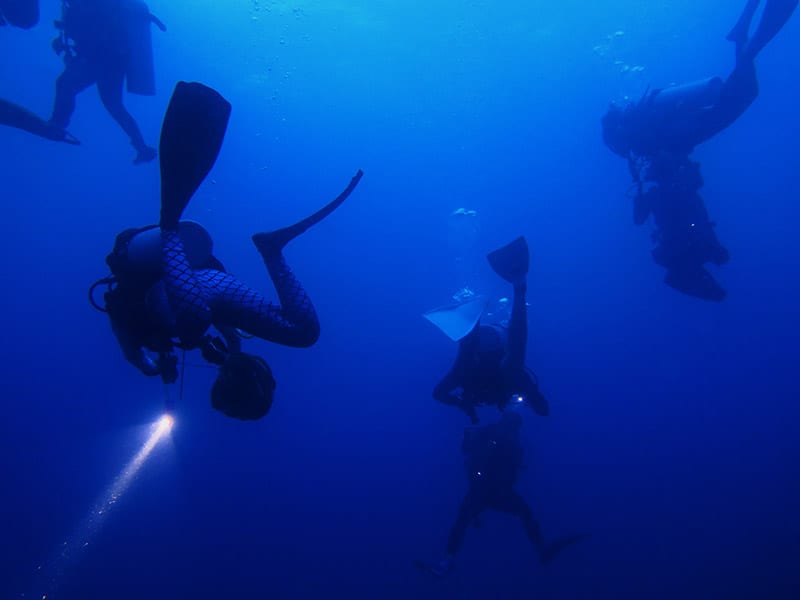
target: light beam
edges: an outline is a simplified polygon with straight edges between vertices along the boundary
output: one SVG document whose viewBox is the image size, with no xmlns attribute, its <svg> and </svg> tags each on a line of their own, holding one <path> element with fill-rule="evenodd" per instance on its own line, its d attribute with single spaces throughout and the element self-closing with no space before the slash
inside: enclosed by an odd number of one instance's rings
<svg viewBox="0 0 800 600">
<path fill-rule="evenodd" d="M 46 599 L 57 590 L 67 569 L 79 559 L 83 551 L 97 534 L 113 508 L 130 486 L 154 449 L 160 441 L 169 435 L 174 425 L 174 418 L 169 414 L 164 413 L 150 428 L 150 434 L 136 454 L 124 467 L 100 497 L 89 514 L 70 537 L 61 544 L 54 559 L 37 568 L 38 589 L 32 597 Z"/>
</svg>

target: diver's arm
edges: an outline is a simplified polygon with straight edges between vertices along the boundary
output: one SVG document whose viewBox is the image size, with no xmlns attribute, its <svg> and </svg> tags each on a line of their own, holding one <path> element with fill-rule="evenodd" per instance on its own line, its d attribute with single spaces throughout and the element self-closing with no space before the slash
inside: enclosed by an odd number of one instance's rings
<svg viewBox="0 0 800 600">
<path fill-rule="evenodd" d="M 154 24 L 157 28 L 163 32 L 167 32 L 167 28 L 165 24 L 157 17 L 151 13 L 150 13 L 149 17 L 152 24 Z"/>
<path fill-rule="evenodd" d="M 235 328 L 224 326 L 216 326 L 216 327 L 222 335 L 226 343 L 229 353 L 237 353 L 241 352 L 241 338 L 237 333 Z"/>
<path fill-rule="evenodd" d="M 453 400 L 460 401 L 459 394 L 456 393 L 458 388 L 462 387 L 465 377 L 470 357 L 475 354 L 479 340 L 476 327 L 473 331 L 459 341 L 459 350 L 455 361 L 452 367 L 445 377 L 435 386 L 433 393 L 435 399 L 446 404 L 457 404 Z"/>
<path fill-rule="evenodd" d="M 505 361 L 505 368 L 516 374 L 525 369 L 525 363 L 528 332 L 526 297 L 527 285 L 525 281 L 514 283 L 512 311 L 508 329 L 508 355 Z"/>
<path fill-rule="evenodd" d="M 144 348 L 134 342 L 133 337 L 122 327 L 112 319 L 111 322 L 112 330 L 120 346 L 127 361 L 141 371 L 144 375 L 151 376 L 156 376 L 160 374 L 160 369 L 150 356 L 145 352 Z"/>
</svg>

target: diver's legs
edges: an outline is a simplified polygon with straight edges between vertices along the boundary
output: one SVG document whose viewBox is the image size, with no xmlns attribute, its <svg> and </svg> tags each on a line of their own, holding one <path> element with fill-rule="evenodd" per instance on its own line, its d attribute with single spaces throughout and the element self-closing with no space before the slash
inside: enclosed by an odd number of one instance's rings
<svg viewBox="0 0 800 600">
<path fill-rule="evenodd" d="M 103 73 L 98 77 L 97 88 L 104 107 L 130 138 L 131 143 L 138 153 L 135 163 L 147 162 L 155 159 L 156 153 L 154 149 L 147 146 L 137 123 L 124 106 L 123 97 L 124 71 L 113 69 L 104 69 Z"/>
<path fill-rule="evenodd" d="M 213 319 L 216 326 L 226 326 L 239 328 L 262 339 L 293 347 L 309 347 L 317 341 L 320 329 L 319 322 L 312 303 L 299 281 L 295 277 L 281 254 L 265 257 L 265 262 L 280 299 L 279 305 L 269 302 L 258 292 L 240 282 L 229 274 L 213 270 L 198 271 L 195 275 L 202 288 L 207 291 L 213 311 Z"/>
<path fill-rule="evenodd" d="M 485 507 L 475 496 L 472 492 L 468 492 L 461 504 L 457 518 L 451 529 L 446 547 L 448 560 L 451 560 L 458 552 L 463 542 L 468 527 L 483 511 Z"/>
<path fill-rule="evenodd" d="M 283 316 L 294 326 L 295 332 L 292 337 L 293 345 L 304 347 L 313 345 L 319 337 L 320 331 L 320 326 L 316 312 L 311 300 L 287 263 L 282 253 L 270 254 L 264 253 L 262 256 L 281 303 Z"/>
<path fill-rule="evenodd" d="M 51 124 L 61 129 L 66 129 L 75 110 L 77 95 L 95 82 L 95 76 L 90 66 L 86 61 L 76 57 L 66 65 L 64 70 L 56 81 L 55 87 L 56 91 L 53 110 L 50 120 Z"/>
<path fill-rule="evenodd" d="M 584 534 L 566 536 L 548 543 L 544 542 L 539 523 L 535 518 L 530 508 L 522 496 L 515 492 L 514 491 L 497 504 L 497 509 L 513 514 L 521 519 L 528 537 L 535 547 L 539 556 L 539 560 L 542 565 L 548 564 L 564 549 L 589 537 Z"/>
<path fill-rule="evenodd" d="M 162 253 L 162 283 L 166 302 L 157 304 L 166 304 L 167 313 L 158 315 L 172 334 L 178 336 L 185 344 L 197 346 L 211 323 L 211 312 L 207 290 L 196 278 L 186 257 L 180 236 L 176 230 L 161 229 Z"/>
<path fill-rule="evenodd" d="M 753 60 L 744 60 L 740 57 L 734 69 L 724 82 L 718 100 L 714 105 L 696 113 L 695 136 L 698 142 L 708 140 L 731 125 L 752 105 L 759 93 L 759 88 L 755 64 Z"/>
<path fill-rule="evenodd" d="M 744 62 L 753 61 L 759 53 L 777 34 L 783 27 L 797 8 L 799 0 L 767 0 L 760 23 L 752 36 L 744 46 L 738 59 Z"/>
<path fill-rule="evenodd" d="M 527 536 L 537 550 L 537 552 L 541 555 L 544 549 L 544 545 L 540 526 L 524 498 L 516 492 L 512 491 L 507 495 L 503 497 L 498 503 L 496 509 L 517 516 L 522 522 Z"/>
<path fill-rule="evenodd" d="M 749 32 L 752 20 L 759 5 L 762 0 L 748 0 L 737 22 L 728 34 L 726 39 L 735 43 L 737 47 L 737 55 L 739 50 L 747 41 L 749 36 Z"/>
</svg>

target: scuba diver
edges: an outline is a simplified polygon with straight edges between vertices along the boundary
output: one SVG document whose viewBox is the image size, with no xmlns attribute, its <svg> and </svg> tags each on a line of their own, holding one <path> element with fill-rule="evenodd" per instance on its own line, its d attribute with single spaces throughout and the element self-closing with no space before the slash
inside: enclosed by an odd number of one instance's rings
<svg viewBox="0 0 800 600">
<path fill-rule="evenodd" d="M 124 231 L 117 236 L 114 251 L 105 259 L 113 274 L 93 284 L 89 296 L 95 308 L 108 313 L 113 330 L 127 360 L 148 376 L 160 376 L 166 384 L 178 380 L 176 349 L 200 349 L 205 360 L 220 367 L 219 375 L 212 389 L 212 406 L 226 415 L 243 420 L 259 419 L 266 414 L 271 405 L 275 382 L 265 360 L 241 351 L 239 335 L 249 335 L 291 347 L 310 347 L 317 341 L 321 329 L 312 302 L 284 259 L 282 251 L 285 245 L 333 212 L 349 196 L 363 175 L 360 170 L 338 197 L 317 212 L 291 226 L 268 233 L 256 233 L 252 239 L 262 257 L 281 303 L 269 303 L 261 294 L 230 276 L 212 253 L 211 238 L 197 223 L 180 220 L 185 207 L 215 162 L 223 140 L 231 107 L 217 92 L 198 83 L 179 82 L 176 87 L 163 122 L 160 141 L 161 209 L 159 225 Z M 103 307 L 93 301 L 94 289 L 107 284 Z M 225 339 L 206 333 L 212 324 Z"/>
<path fill-rule="evenodd" d="M 539 415 L 546 416 L 549 412 L 549 406 L 539 389 L 536 377 L 525 365 L 528 330 L 526 301 L 527 279 L 529 264 L 529 251 L 525 237 L 520 237 L 507 245 L 490 253 L 487 258 L 495 273 L 513 285 L 511 317 L 507 323 L 483 325 L 480 320 L 487 303 L 484 297 L 478 296 L 466 302 L 426 312 L 424 316 L 455 341 L 459 341 L 459 349 L 454 365 L 433 390 L 433 398 L 445 404 L 458 407 L 468 415 L 474 424 L 479 421 L 476 410 L 478 405 L 493 405 L 502 410 L 514 399 L 522 399 Z"/>
<path fill-rule="evenodd" d="M 587 535 L 575 535 L 562 538 L 548 544 L 544 542 L 540 526 L 524 498 L 514 489 L 523 465 L 523 449 L 520 439 L 522 418 L 516 409 L 505 410 L 497 423 L 479 427 L 465 428 L 462 449 L 469 487 L 448 538 L 445 559 L 437 563 L 415 562 L 416 566 L 437 576 L 443 576 L 453 569 L 455 557 L 461 547 L 469 524 L 479 526 L 478 518 L 486 509 L 512 514 L 521 520 L 527 536 L 537 550 L 540 563 L 544 565 L 549 563 L 565 548 L 584 539 Z"/>
<path fill-rule="evenodd" d="M 653 236 L 656 246 L 652 252 L 655 262 L 666 269 L 665 283 L 680 292 L 709 301 L 722 301 L 727 293 L 705 267 L 708 262 L 721 266 L 729 260 L 729 252 L 718 240 L 699 191 L 704 182 L 697 162 L 690 160 L 689 156 L 697 145 L 708 140 L 734 123 L 755 100 L 759 93 L 755 62 L 757 55 L 781 29 L 796 9 L 799 0 L 766 0 L 760 22 L 754 34 L 749 36 L 750 26 L 761 0 L 749 0 L 727 39 L 735 43 L 736 65 L 726 80 L 716 77 L 693 83 L 648 91 L 638 103 L 612 104 L 602 121 L 603 141 L 614 153 L 627 160 L 635 184 L 634 221 L 639 226 L 652 214 L 657 228 Z"/>
<path fill-rule="evenodd" d="M 0 124 L 23 130 L 53 141 L 60 141 L 76 145 L 80 142 L 62 128 L 57 127 L 36 115 L 27 109 L 6 99 L 0 98 Z M 0 26 L 9 25 L 24 29 L 29 29 L 35 26 L 39 20 L 39 5 L 38 0 L 0 0 Z"/>
<path fill-rule="evenodd" d="M 62 0 L 62 19 L 54 23 L 61 32 L 51 45 L 58 56 L 64 55 L 65 69 L 56 81 L 56 90 L 53 110 L 50 122 L 56 129 L 65 130 L 75 109 L 77 95 L 92 85 L 96 85 L 101 100 L 107 111 L 127 134 L 137 154 L 133 163 L 140 164 L 156 159 L 156 150 L 146 144 L 138 125 L 123 104 L 123 83 L 127 80 L 128 92 L 141 95 L 155 96 L 155 81 L 150 27 L 153 23 L 165 32 L 165 26 L 150 12 L 143 0 Z"/>
</svg>

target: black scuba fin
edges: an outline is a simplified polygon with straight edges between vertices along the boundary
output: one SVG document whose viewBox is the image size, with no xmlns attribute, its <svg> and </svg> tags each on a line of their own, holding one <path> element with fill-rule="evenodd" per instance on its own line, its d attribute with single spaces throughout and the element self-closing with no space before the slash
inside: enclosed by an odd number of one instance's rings
<svg viewBox="0 0 800 600">
<path fill-rule="evenodd" d="M 224 138 L 231 110 L 231 104 L 214 90 L 199 83 L 189 83 L 181 81 L 176 85 L 163 121 L 159 148 L 161 180 L 161 210 L 160 227 L 167 229 L 175 229 L 186 206 L 215 163 Z"/>
<path fill-rule="evenodd" d="M 252 236 L 253 241 L 260 253 L 280 252 L 286 244 L 309 229 L 329 215 L 345 201 L 356 187 L 363 175 L 363 171 L 359 169 L 346 188 L 333 200 L 310 216 L 290 226 L 267 233 L 258 233 Z"/>
<path fill-rule="evenodd" d="M 0 124 L 17 128 L 49 140 L 62 142 L 74 145 L 79 145 L 80 143 L 77 139 L 66 131 L 41 118 L 27 109 L 4 99 L 0 98 Z"/>
<path fill-rule="evenodd" d="M 664 282 L 669 286 L 678 291 L 690 296 L 709 301 L 718 302 L 722 301 L 726 296 L 726 292 L 722 287 L 704 267 L 700 266 L 691 266 L 693 267 L 677 268 L 668 269 L 665 275 Z"/>
<path fill-rule="evenodd" d="M 488 254 L 487 258 L 493 270 L 502 278 L 511 283 L 519 282 L 524 279 L 528 272 L 529 266 L 529 250 L 525 237 L 521 236 L 508 244 Z"/>
</svg>

